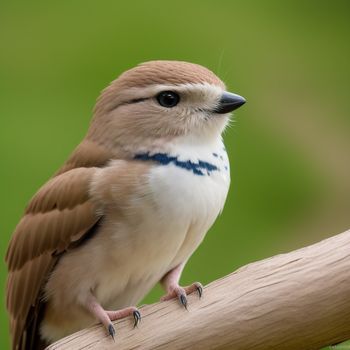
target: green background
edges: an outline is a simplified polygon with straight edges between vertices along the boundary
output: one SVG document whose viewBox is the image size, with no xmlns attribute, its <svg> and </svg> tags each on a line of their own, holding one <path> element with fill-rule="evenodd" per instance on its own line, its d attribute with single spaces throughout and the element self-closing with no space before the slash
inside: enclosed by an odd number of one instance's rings
<svg viewBox="0 0 350 350">
<path fill-rule="evenodd" d="M 350 190 L 350 87 L 349 1 L 222 1 L 97 1 L 83 0 L 51 2 L 1 0 L 0 5 L 0 184 L 1 188 L 0 255 L 4 256 L 11 233 L 19 219 L 28 200 L 64 161 L 86 132 L 94 102 L 100 91 L 124 70 L 151 59 L 171 59 L 191 61 L 207 66 L 223 79 L 230 90 L 246 97 L 247 105 L 237 111 L 233 125 L 224 135 L 231 162 L 232 185 L 224 211 L 186 267 L 182 280 L 184 284 L 197 280 L 207 283 L 234 270 L 243 264 L 306 245 L 349 228 Z M 4 303 L 0 303 L 1 350 L 9 347 L 7 319 Z M 0 297 L 4 301 L 6 266 L 0 262 Z M 146 299 L 147 303 L 156 301 L 162 293 L 157 287 Z"/>
</svg>

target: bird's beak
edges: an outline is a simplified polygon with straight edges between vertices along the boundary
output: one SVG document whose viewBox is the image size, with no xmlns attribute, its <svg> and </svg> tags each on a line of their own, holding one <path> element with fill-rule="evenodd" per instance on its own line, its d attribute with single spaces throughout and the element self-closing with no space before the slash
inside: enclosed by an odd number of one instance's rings
<svg viewBox="0 0 350 350">
<path fill-rule="evenodd" d="M 242 96 L 228 92 L 224 91 L 222 95 L 219 102 L 218 106 L 214 109 L 214 113 L 225 114 L 223 113 L 228 113 L 238 108 L 243 105 L 246 101 Z"/>
</svg>

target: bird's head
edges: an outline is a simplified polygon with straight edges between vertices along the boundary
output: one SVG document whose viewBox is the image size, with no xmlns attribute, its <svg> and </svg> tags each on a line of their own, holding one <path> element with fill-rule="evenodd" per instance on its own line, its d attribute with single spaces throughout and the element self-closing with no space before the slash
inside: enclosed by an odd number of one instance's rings
<svg viewBox="0 0 350 350">
<path fill-rule="evenodd" d="M 100 142 L 119 147 L 146 144 L 158 144 L 179 137 L 186 136 L 207 139 L 220 137 L 228 121 L 231 112 L 245 103 L 245 99 L 238 95 L 226 92 L 224 83 L 211 71 L 199 65 L 185 62 L 173 61 L 149 61 L 123 73 L 104 90 L 96 103 L 94 117 L 89 131 L 88 136 Z"/>
</svg>

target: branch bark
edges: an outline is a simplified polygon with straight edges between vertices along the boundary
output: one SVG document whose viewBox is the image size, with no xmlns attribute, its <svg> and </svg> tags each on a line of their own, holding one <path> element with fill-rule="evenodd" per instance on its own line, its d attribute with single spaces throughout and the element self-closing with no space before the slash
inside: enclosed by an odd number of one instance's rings
<svg viewBox="0 0 350 350">
<path fill-rule="evenodd" d="M 71 335 L 49 346 L 48 350 L 81 349 L 211 349 L 252 349 L 256 350 L 275 349 L 301 350 L 318 349 L 350 338 L 350 230 L 313 245 L 285 254 L 279 255 L 247 265 L 225 277 L 211 283 L 204 288 L 204 294 L 201 300 L 194 294 L 189 296 L 189 311 L 181 308 L 177 301 L 163 302 L 145 306 L 141 308 L 143 319 L 138 329 L 132 329 L 132 320 L 127 319 L 115 322 L 117 331 L 115 344 L 100 324 Z"/>
</svg>

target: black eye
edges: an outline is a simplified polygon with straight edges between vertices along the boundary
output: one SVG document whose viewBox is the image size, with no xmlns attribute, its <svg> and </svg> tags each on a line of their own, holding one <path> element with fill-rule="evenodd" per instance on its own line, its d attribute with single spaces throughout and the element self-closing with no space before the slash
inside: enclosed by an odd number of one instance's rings
<svg viewBox="0 0 350 350">
<path fill-rule="evenodd" d="M 175 106 L 179 103 L 180 98 L 178 94 L 174 92 L 170 91 L 166 91 L 159 93 L 157 96 L 157 100 L 160 105 L 167 108 L 171 108 Z"/>
</svg>

